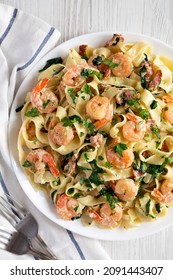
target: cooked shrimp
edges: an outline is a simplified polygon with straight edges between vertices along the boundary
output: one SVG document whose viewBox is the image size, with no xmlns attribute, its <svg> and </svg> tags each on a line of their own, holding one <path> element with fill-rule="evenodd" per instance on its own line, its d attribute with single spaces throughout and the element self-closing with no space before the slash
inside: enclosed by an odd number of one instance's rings
<svg viewBox="0 0 173 280">
<path fill-rule="evenodd" d="M 173 103 L 167 103 L 165 107 L 163 108 L 162 113 L 164 120 L 170 123 L 171 124 L 173 124 Z"/>
<path fill-rule="evenodd" d="M 131 58 L 125 54 L 121 52 L 119 52 L 110 56 L 109 59 L 109 60 L 118 65 L 114 68 L 112 68 L 112 73 L 116 76 L 122 78 L 129 77 L 133 69 L 133 64 Z"/>
<path fill-rule="evenodd" d="M 63 71 L 65 72 L 65 73 L 62 79 L 61 84 L 63 86 L 75 86 L 79 84 L 79 83 L 83 83 L 85 82 L 85 78 L 80 75 L 82 70 L 84 69 L 84 66 L 82 65 L 72 65 Z"/>
<path fill-rule="evenodd" d="M 57 123 L 57 124 L 53 121 L 52 120 L 49 126 L 48 133 L 50 138 L 53 143 L 61 146 L 62 145 L 66 145 L 70 143 L 73 140 L 74 136 L 73 130 L 70 126 L 64 127 L 62 122 Z"/>
<path fill-rule="evenodd" d="M 142 140 L 146 132 L 147 128 L 145 121 L 141 118 L 129 113 L 126 115 L 129 120 L 129 121 L 126 122 L 123 127 L 122 130 L 123 137 L 129 141 L 134 142 L 138 142 L 136 141 Z"/>
<path fill-rule="evenodd" d="M 156 188 L 151 192 L 151 194 L 158 202 L 163 203 L 169 203 L 173 202 L 173 179 L 166 179 L 166 181 L 165 179 L 161 185 L 160 190 Z"/>
<path fill-rule="evenodd" d="M 110 103 L 110 101 L 107 97 L 95 96 L 87 102 L 86 107 L 86 114 L 92 119 L 97 120 L 94 124 L 97 130 L 104 126 L 105 125 L 110 121 L 112 120 L 113 114 L 113 107 Z"/>
<path fill-rule="evenodd" d="M 116 204 L 114 209 L 112 210 L 109 203 L 107 202 L 103 204 L 102 204 L 99 209 L 99 212 L 96 211 L 91 208 L 88 209 L 88 213 L 89 217 L 99 224 L 106 227 L 113 227 L 117 226 L 117 223 L 121 220 L 123 212 L 122 207 L 118 204 Z"/>
<path fill-rule="evenodd" d="M 111 148 L 108 148 L 107 153 L 107 160 L 113 165 L 118 168 L 127 168 L 131 166 L 134 160 L 134 155 L 132 150 L 131 149 L 127 149 L 122 151 L 122 156 L 121 156 Z"/>
<path fill-rule="evenodd" d="M 31 93 L 31 100 L 32 106 L 37 108 L 40 112 L 41 113 L 50 113 L 54 111 L 57 107 L 58 103 L 58 99 L 56 95 L 50 90 L 46 88 L 49 78 L 45 78 L 39 82 L 34 88 Z"/>
<path fill-rule="evenodd" d="M 53 172 L 54 176 L 59 177 L 60 174 L 58 168 L 57 170 L 56 164 L 51 154 L 46 151 L 42 149 L 36 149 L 38 150 L 33 150 L 28 154 L 26 158 L 27 166 L 26 168 L 32 173 L 36 173 L 36 172 L 40 173 L 44 173 L 46 169 L 47 165 L 48 166 L 52 174 Z"/>
<path fill-rule="evenodd" d="M 79 205 L 78 201 L 74 198 L 68 196 L 64 193 L 59 196 L 57 200 L 56 209 L 57 213 L 64 219 L 69 220 L 75 217 L 80 216 L 81 212 L 80 214 L 77 210 L 79 206 Z"/>
<path fill-rule="evenodd" d="M 113 186 L 113 183 L 111 186 L 115 194 L 116 194 L 118 198 L 124 201 L 129 201 L 134 200 L 138 192 L 139 187 L 139 183 L 137 181 L 135 184 L 134 180 L 130 179 L 121 179 L 116 182 L 115 181 Z"/>
<path fill-rule="evenodd" d="M 96 95 L 98 96 L 95 96 L 88 101 L 86 105 L 86 112 L 88 116 L 92 119 L 96 120 L 100 120 L 106 117 L 110 107 L 110 101 L 107 97 L 103 97 Z"/>
</svg>

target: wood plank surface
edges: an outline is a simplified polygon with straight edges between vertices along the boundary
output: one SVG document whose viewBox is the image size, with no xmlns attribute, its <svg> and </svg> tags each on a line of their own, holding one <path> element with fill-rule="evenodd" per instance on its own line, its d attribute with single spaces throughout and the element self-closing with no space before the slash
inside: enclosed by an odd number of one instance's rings
<svg viewBox="0 0 173 280">
<path fill-rule="evenodd" d="M 0 0 L 0 3 L 7 4 L 18 8 L 26 12 L 34 15 L 42 19 L 57 28 L 62 33 L 60 43 L 66 40 L 79 35 L 93 32 L 111 30 L 114 32 L 127 32 L 142 33 L 159 39 L 173 46 L 173 0 L 48 0 Z M 108 252 L 112 259 L 166 259 L 173 259 L 173 226 L 153 235 L 133 241 L 114 242 L 100 241 L 104 248 Z"/>
</svg>

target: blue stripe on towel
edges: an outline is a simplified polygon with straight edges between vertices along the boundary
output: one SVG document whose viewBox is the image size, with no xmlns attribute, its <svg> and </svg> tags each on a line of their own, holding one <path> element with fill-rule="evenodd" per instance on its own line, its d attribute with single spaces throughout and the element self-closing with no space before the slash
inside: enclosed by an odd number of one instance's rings
<svg viewBox="0 0 173 280">
<path fill-rule="evenodd" d="M 85 257 L 79 245 L 74 237 L 73 233 L 69 230 L 67 230 L 67 232 L 70 238 L 78 252 L 79 255 L 82 260 L 85 260 Z"/>
<path fill-rule="evenodd" d="M 22 70 L 26 68 L 32 63 L 43 48 L 53 33 L 55 29 L 56 28 L 52 27 L 51 28 L 48 33 L 45 37 L 36 51 L 29 61 L 22 66 L 17 68 L 17 72 L 18 71 Z"/>
<path fill-rule="evenodd" d="M 1 172 L 0 175 L 0 183 L 4 192 L 5 193 L 9 195 L 8 189 L 7 188 L 2 177 Z"/>
<path fill-rule="evenodd" d="M 2 43 L 9 32 L 14 22 L 17 15 L 18 10 L 15 8 L 13 12 L 13 14 L 6 29 L 3 34 L 0 38 L 0 44 L 2 44 Z"/>
</svg>

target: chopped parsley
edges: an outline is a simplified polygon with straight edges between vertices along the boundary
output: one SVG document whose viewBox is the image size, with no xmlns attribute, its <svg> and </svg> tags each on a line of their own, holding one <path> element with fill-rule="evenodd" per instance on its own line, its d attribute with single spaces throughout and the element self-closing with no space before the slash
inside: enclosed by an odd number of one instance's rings
<svg viewBox="0 0 173 280">
<path fill-rule="evenodd" d="M 148 120 L 149 116 L 149 112 L 145 109 L 141 109 L 139 112 L 139 115 L 142 119 L 147 120 Z"/>
<path fill-rule="evenodd" d="M 150 164 L 147 169 L 147 171 L 146 169 L 147 173 L 151 174 L 154 179 L 157 178 L 158 178 L 159 175 L 163 172 L 164 172 L 164 170 L 165 166 L 161 165 L 158 165 Z"/>
<path fill-rule="evenodd" d="M 27 160 L 23 163 L 23 167 L 31 167 L 32 165 L 32 163 Z"/>
<path fill-rule="evenodd" d="M 22 166 L 26 168 L 30 167 L 33 172 L 36 173 L 35 165 L 33 161 L 32 163 L 27 160 L 23 163 L 23 165 Z"/>
<path fill-rule="evenodd" d="M 80 132 L 80 137 L 82 137 L 86 134 L 84 132 Z"/>
<path fill-rule="evenodd" d="M 161 137 L 159 133 L 159 131 L 157 127 L 153 127 L 152 130 L 155 135 L 159 140 Z"/>
<path fill-rule="evenodd" d="M 83 88 L 84 92 L 89 95 L 92 96 L 92 92 L 89 85 L 86 83 Z"/>
<path fill-rule="evenodd" d="M 110 189 L 106 188 L 102 188 L 104 189 L 101 189 L 99 193 L 101 196 L 105 196 L 105 197 L 108 202 L 110 206 L 111 210 L 115 209 L 117 201 L 118 202 L 120 201 L 115 197 L 114 192 Z"/>
<path fill-rule="evenodd" d="M 78 116 L 77 115 L 73 115 L 69 117 L 65 117 L 61 119 L 63 120 L 61 120 L 63 124 L 63 126 L 67 127 L 68 126 L 72 127 L 75 122 L 82 123 L 82 119 Z"/>
<path fill-rule="evenodd" d="M 99 177 L 98 173 L 99 172 L 95 170 L 93 171 L 92 172 L 89 178 L 89 181 L 97 186 L 102 185 L 100 184 L 104 184 L 104 181 Z"/>
<path fill-rule="evenodd" d="M 45 109 L 47 106 L 51 101 L 49 98 L 46 102 L 43 102 L 43 108 Z"/>
<path fill-rule="evenodd" d="M 26 112 L 25 115 L 25 116 L 30 117 L 35 117 L 39 116 L 39 112 L 37 108 L 33 107 L 32 106 L 31 110 Z"/>
<path fill-rule="evenodd" d="M 54 186 L 56 186 L 60 185 L 61 182 L 59 177 L 58 179 L 57 179 L 53 181 L 52 182 Z"/>
<path fill-rule="evenodd" d="M 95 126 L 92 122 L 90 122 L 88 118 L 83 121 L 83 126 L 87 128 L 88 128 L 91 133 L 94 133 L 96 127 Z"/>
<path fill-rule="evenodd" d="M 73 92 L 73 88 L 69 88 L 67 91 L 69 94 L 74 104 L 76 103 L 76 97 L 74 93 Z"/>
<path fill-rule="evenodd" d="M 125 151 L 127 149 L 127 145 L 122 143 L 117 143 L 119 144 L 116 144 L 113 148 L 114 151 L 118 153 L 121 157 L 123 157 L 122 153 L 124 149 Z"/>
<path fill-rule="evenodd" d="M 129 106 L 133 106 L 139 109 L 140 107 L 141 109 L 141 106 L 139 102 L 140 98 L 132 98 L 134 99 L 126 100 L 126 102 Z"/>
<path fill-rule="evenodd" d="M 104 160 L 103 156 L 99 155 L 98 158 L 99 160 L 103 161 Z"/>
<path fill-rule="evenodd" d="M 106 162 L 105 163 L 105 164 L 107 168 L 111 168 L 112 166 L 112 164 L 108 161 Z"/>
</svg>

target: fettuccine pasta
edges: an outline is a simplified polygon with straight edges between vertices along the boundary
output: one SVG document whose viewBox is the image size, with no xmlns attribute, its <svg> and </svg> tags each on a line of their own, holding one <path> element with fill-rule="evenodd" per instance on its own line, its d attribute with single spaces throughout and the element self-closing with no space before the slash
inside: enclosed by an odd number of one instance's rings
<svg viewBox="0 0 173 280">
<path fill-rule="evenodd" d="M 143 42 L 126 43 L 123 36 L 115 33 L 112 38 L 102 46 L 97 48 L 87 45 L 80 45 L 78 49 L 71 49 L 68 56 L 64 60 L 60 57 L 47 61 L 44 68 L 40 70 L 38 77 L 38 84 L 27 94 L 24 106 L 22 110 L 22 125 L 19 133 L 18 142 L 19 158 L 21 164 L 34 187 L 45 191 L 55 206 L 58 217 L 68 220 L 81 219 L 86 224 L 96 224 L 103 227 L 113 228 L 121 226 L 125 228 L 134 227 L 145 221 L 154 221 L 159 217 L 166 215 L 168 207 L 173 203 L 173 104 L 172 61 L 158 54 L 153 54 L 151 46 Z"/>
</svg>

